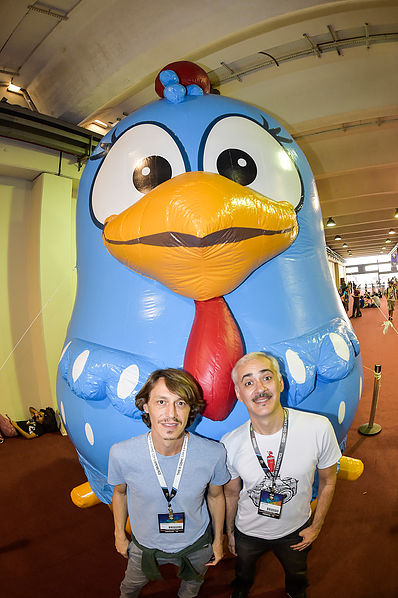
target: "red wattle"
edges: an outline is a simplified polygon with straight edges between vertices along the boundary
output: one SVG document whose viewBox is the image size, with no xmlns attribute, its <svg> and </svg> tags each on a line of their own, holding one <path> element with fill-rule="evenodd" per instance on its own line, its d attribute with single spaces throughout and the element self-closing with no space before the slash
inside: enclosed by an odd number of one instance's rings
<svg viewBox="0 0 398 598">
<path fill-rule="evenodd" d="M 243 347 L 240 333 L 233 317 L 223 297 L 218 297 L 205 301 L 195 301 L 195 316 L 185 353 L 184 368 L 197 379 L 202 388 L 206 405 L 203 415 L 214 421 L 224 420 L 233 409 L 236 399 L 233 383 L 231 377 L 231 372 L 236 362 L 243 354 Z"/>
</svg>

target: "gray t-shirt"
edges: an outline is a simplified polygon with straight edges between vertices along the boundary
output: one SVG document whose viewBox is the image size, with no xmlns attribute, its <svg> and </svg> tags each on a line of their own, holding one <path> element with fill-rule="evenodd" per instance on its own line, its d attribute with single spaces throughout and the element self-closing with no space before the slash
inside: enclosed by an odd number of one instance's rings
<svg viewBox="0 0 398 598">
<path fill-rule="evenodd" d="M 190 433 L 186 458 L 179 489 L 171 504 L 174 512 L 185 512 L 185 529 L 183 533 L 159 533 L 158 522 L 158 514 L 167 513 L 167 503 L 155 473 L 148 449 L 147 434 L 142 435 L 123 441 L 112 446 L 109 459 L 108 482 L 113 485 L 127 484 L 128 510 L 132 531 L 139 543 L 148 548 L 155 548 L 168 552 L 177 552 L 195 542 L 205 531 L 209 522 L 209 515 L 205 498 L 205 494 L 208 484 L 220 486 L 229 481 L 230 477 L 226 465 L 226 451 L 222 444 Z M 180 455 L 164 456 L 157 453 L 157 458 L 169 491 L 171 490 Z"/>
</svg>

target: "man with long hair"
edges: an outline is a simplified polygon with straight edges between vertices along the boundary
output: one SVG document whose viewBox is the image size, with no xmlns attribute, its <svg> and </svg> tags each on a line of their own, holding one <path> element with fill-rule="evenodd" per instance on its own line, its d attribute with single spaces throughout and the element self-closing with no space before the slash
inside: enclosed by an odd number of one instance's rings
<svg viewBox="0 0 398 598">
<path fill-rule="evenodd" d="M 115 527 L 115 545 L 118 552 L 129 559 L 119 598 L 136 598 L 147 581 L 161 578 L 157 565 L 171 563 L 178 565 L 178 574 L 181 579 L 178 598 L 194 598 L 198 593 L 208 566 L 216 565 L 223 556 L 223 529 L 225 510 L 223 487 L 230 477 L 226 467 L 226 454 L 223 445 L 186 431 L 204 407 L 201 389 L 191 375 L 181 370 L 169 368 L 153 372 L 136 397 L 136 406 L 141 411 L 144 423 L 150 428 L 149 432 L 113 445 L 110 452 L 108 481 L 115 486 L 112 503 Z M 129 515 L 132 532 L 131 543 L 124 530 Z"/>
</svg>

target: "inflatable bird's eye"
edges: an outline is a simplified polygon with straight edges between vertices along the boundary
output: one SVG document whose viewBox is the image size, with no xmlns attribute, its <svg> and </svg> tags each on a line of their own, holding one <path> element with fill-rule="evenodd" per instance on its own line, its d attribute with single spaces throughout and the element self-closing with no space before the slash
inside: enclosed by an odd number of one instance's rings
<svg viewBox="0 0 398 598">
<path fill-rule="evenodd" d="M 231 115 L 216 121 L 207 131 L 202 142 L 203 153 L 199 158 L 199 167 L 205 171 L 217 173 L 242 185 L 247 186 L 267 197 L 276 201 L 288 201 L 296 210 L 301 207 L 303 192 L 301 179 L 295 164 L 287 151 L 267 129 L 252 119 L 236 115 Z"/>
<path fill-rule="evenodd" d="M 120 135 L 111 146 L 97 173 L 91 192 L 91 212 L 94 223 L 101 228 L 106 218 L 111 215 L 120 213 L 138 201 L 144 195 L 165 181 L 189 170 L 188 160 L 184 149 L 178 139 L 165 127 L 155 123 L 142 123 L 132 127 Z"/>
</svg>

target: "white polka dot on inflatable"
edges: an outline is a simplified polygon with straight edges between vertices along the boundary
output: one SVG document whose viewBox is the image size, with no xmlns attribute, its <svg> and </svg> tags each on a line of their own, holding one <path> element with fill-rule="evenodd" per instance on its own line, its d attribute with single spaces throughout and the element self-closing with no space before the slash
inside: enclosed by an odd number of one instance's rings
<svg viewBox="0 0 398 598">
<path fill-rule="evenodd" d="M 306 379 L 306 375 L 305 366 L 299 355 L 294 351 L 289 348 L 286 352 L 286 358 L 289 369 L 291 375 L 298 384 L 304 383 Z"/>
<path fill-rule="evenodd" d="M 86 423 L 85 426 L 85 431 L 86 437 L 89 443 L 93 446 L 94 444 L 94 436 L 93 431 L 89 423 Z"/>
<path fill-rule="evenodd" d="M 72 377 L 74 383 L 77 379 L 78 379 L 82 372 L 84 368 L 90 353 L 89 350 L 84 350 L 75 360 L 72 370 Z"/>
<path fill-rule="evenodd" d="M 64 348 L 59 359 L 59 362 L 57 363 L 60 363 L 66 351 L 71 344 L 71 341 L 69 341 L 67 345 Z"/>
<path fill-rule="evenodd" d="M 341 336 L 336 333 L 330 333 L 329 336 L 333 345 L 335 351 L 337 355 L 343 359 L 343 360 L 348 361 L 350 355 L 348 346 L 345 340 Z"/>
<path fill-rule="evenodd" d="M 341 401 L 339 406 L 338 413 L 338 421 L 340 425 L 343 421 L 345 416 L 346 409 L 346 406 L 344 401 Z"/>
<path fill-rule="evenodd" d="M 119 379 L 117 387 L 117 396 L 121 399 L 125 399 L 132 393 L 136 386 L 138 382 L 139 376 L 139 367 L 135 364 L 133 364 L 124 369 Z"/>
<path fill-rule="evenodd" d="M 61 415 L 64 425 L 66 425 L 66 419 L 64 407 L 62 400 L 60 404 L 60 409 Z"/>
</svg>

